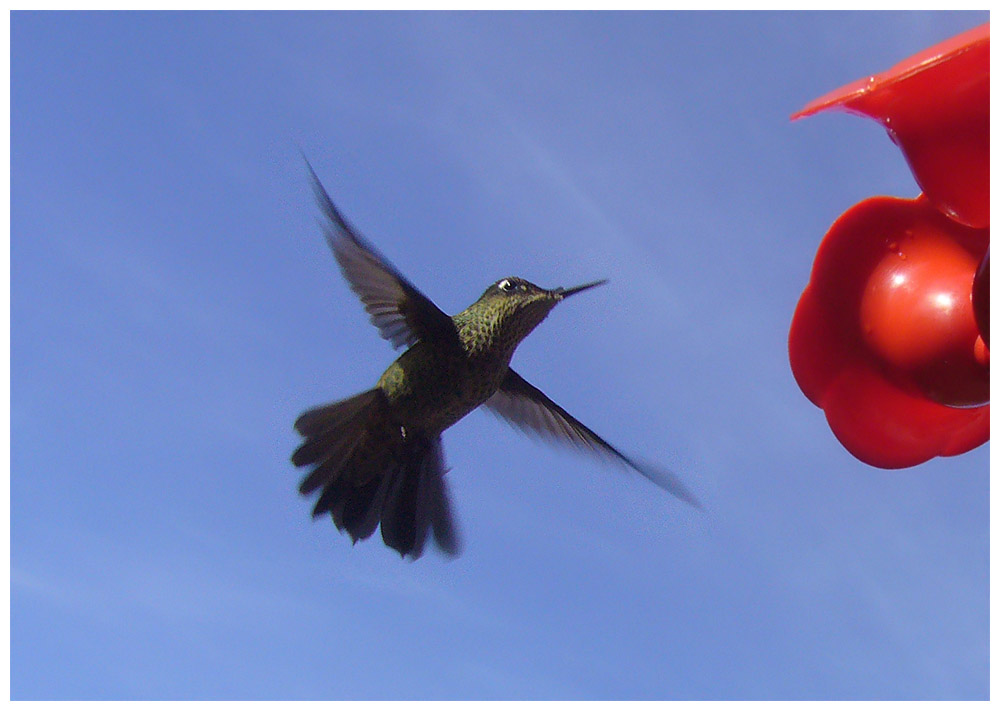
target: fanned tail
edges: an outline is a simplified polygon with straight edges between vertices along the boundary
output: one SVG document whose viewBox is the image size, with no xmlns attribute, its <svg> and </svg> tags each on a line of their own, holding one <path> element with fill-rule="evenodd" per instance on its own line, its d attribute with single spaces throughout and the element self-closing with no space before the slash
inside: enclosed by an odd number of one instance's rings
<svg viewBox="0 0 1000 711">
<path fill-rule="evenodd" d="M 295 466 L 314 466 L 298 487 L 304 496 L 322 489 L 313 511 L 314 518 L 329 513 L 339 530 L 348 532 L 354 542 L 370 537 L 381 522 L 383 541 L 404 556 L 409 555 L 414 559 L 421 557 L 429 532 L 441 550 L 450 555 L 458 555 L 459 543 L 443 478 L 446 471 L 439 437 L 430 438 L 406 432 L 391 420 L 388 404 L 380 389 L 373 389 L 343 401 L 309 410 L 298 418 L 294 426 L 306 439 L 291 457 Z"/>
<path fill-rule="evenodd" d="M 441 446 L 440 437 L 429 438 L 413 437 L 404 440 L 402 465 L 383 508 L 381 528 L 384 542 L 404 555 L 410 553 L 415 558 L 421 556 L 428 532 L 432 532 L 435 543 L 442 551 L 453 556 L 458 555 L 460 548 L 450 509 L 450 505 L 443 478 L 446 472 Z"/>
</svg>

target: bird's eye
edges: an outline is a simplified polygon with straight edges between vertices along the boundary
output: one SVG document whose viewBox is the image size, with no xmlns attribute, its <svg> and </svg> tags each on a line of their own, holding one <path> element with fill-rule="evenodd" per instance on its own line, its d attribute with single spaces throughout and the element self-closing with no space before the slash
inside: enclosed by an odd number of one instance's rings
<svg viewBox="0 0 1000 711">
<path fill-rule="evenodd" d="M 510 291 L 512 287 L 512 282 L 508 279 L 502 279 L 498 284 L 499 289 L 505 292 Z"/>
</svg>

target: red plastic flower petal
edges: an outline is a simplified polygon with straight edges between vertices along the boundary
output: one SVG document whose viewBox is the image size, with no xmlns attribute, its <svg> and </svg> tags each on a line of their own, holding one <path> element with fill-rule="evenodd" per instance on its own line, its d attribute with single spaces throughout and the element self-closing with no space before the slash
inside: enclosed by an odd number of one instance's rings
<svg viewBox="0 0 1000 711">
<path fill-rule="evenodd" d="M 882 124 L 902 150 L 918 183 L 926 196 L 938 209 L 964 224 L 975 227 L 989 226 L 989 24 L 959 35 L 915 55 L 883 73 L 847 85 L 812 102 L 791 117 L 795 119 L 828 109 L 838 109 L 874 118 Z"/>
<path fill-rule="evenodd" d="M 788 342 L 793 373 L 804 394 L 825 411 L 831 430 L 852 454 L 871 465 L 887 468 L 910 467 L 934 456 L 959 454 L 985 442 L 989 436 L 989 404 L 989 390 L 988 359 L 975 320 L 971 297 L 973 278 L 989 245 L 989 232 L 961 226 L 939 213 L 922 197 L 914 200 L 880 197 L 861 202 L 842 215 L 826 234 L 817 254 L 810 281 L 797 307 Z"/>
</svg>

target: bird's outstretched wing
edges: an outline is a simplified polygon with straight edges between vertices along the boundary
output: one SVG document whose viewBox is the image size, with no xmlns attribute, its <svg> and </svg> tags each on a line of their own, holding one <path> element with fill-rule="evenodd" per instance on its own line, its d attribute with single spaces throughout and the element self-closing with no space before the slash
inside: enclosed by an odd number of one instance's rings
<svg viewBox="0 0 1000 711">
<path fill-rule="evenodd" d="M 601 455 L 630 467 L 679 499 L 700 509 L 700 502 L 675 475 L 668 471 L 641 465 L 624 455 L 554 402 L 541 391 L 529 383 L 510 368 L 505 379 L 496 393 L 484 403 L 485 407 L 527 433 L 537 435 L 557 443 L 575 445 L 594 454 Z"/>
<path fill-rule="evenodd" d="M 452 319 L 415 287 L 348 223 L 326 192 L 310 163 L 306 160 L 316 200 L 325 218 L 322 225 L 326 239 L 351 288 L 359 297 L 381 335 L 396 347 L 411 346 L 419 340 L 457 341 L 457 334 Z"/>
</svg>

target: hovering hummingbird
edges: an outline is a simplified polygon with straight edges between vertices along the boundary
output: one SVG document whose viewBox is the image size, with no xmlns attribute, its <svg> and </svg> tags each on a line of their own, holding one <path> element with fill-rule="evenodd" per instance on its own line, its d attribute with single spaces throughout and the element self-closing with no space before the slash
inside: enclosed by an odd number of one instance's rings
<svg viewBox="0 0 1000 711">
<path fill-rule="evenodd" d="M 421 557 L 429 532 L 442 552 L 458 555 L 459 541 L 444 480 L 445 470 L 440 434 L 480 405 L 529 433 L 577 446 L 629 466 L 688 504 L 701 505 L 676 477 L 635 463 L 585 426 L 508 366 L 517 346 L 562 300 L 605 283 L 606 279 L 571 288 L 544 289 L 518 277 L 506 277 L 491 285 L 475 303 L 451 318 L 411 283 L 348 223 L 326 192 L 311 165 L 306 160 L 315 196 L 322 212 L 325 237 L 350 286 L 360 298 L 378 332 L 396 348 L 409 347 L 384 373 L 374 388 L 347 399 L 306 411 L 295 421 L 295 429 L 306 439 L 291 457 L 295 467 L 312 466 L 298 488 L 304 496 L 321 490 L 312 512 L 314 517 L 330 514 L 339 531 L 346 530 L 354 542 L 371 536 L 380 523 L 383 541 L 404 556 Z"/>
</svg>

